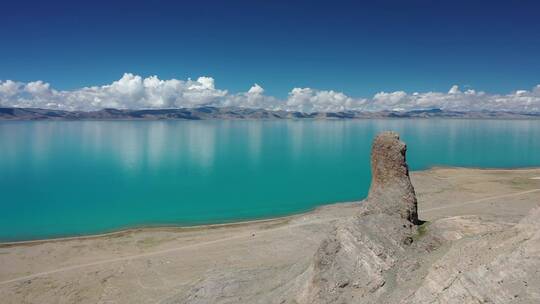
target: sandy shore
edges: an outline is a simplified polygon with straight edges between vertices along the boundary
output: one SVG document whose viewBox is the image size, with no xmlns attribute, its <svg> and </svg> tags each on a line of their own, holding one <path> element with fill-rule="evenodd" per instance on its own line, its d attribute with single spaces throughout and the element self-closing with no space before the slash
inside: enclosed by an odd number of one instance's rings
<svg viewBox="0 0 540 304">
<path fill-rule="evenodd" d="M 260 292 L 292 280 L 296 269 L 305 269 L 318 246 L 333 228 L 332 222 L 354 215 L 358 207 L 357 203 L 329 205 L 308 213 L 270 220 L 185 228 L 160 228 L 136 229 L 100 236 L 59 240 L 0 245 L 0 297 L 3 303 L 174 303 L 200 281 L 210 278 L 254 280 L 260 282 Z M 474 215 L 486 220 L 515 224 L 531 209 L 540 204 L 540 169 L 492 170 L 454 168 L 435 168 L 427 171 L 412 172 L 412 180 L 417 192 L 420 218 L 429 221 L 452 217 Z"/>
</svg>

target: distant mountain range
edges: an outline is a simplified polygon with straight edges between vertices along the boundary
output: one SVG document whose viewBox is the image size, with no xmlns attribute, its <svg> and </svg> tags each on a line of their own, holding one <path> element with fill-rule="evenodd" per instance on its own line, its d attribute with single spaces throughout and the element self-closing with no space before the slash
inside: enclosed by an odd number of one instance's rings
<svg viewBox="0 0 540 304">
<path fill-rule="evenodd" d="M 466 112 L 435 109 L 404 111 L 390 111 L 368 112 L 354 111 L 306 113 L 302 112 L 280 111 L 232 107 L 199 107 L 197 108 L 164 109 L 129 110 L 123 109 L 105 109 L 97 111 L 70 111 L 30 108 L 0 108 L 0 120 L 194 120 L 227 119 L 235 120 L 252 119 L 272 120 L 277 119 L 363 119 L 386 118 L 475 118 L 540 119 L 540 112 L 534 113 L 523 113 L 492 111 L 486 111 Z"/>
</svg>

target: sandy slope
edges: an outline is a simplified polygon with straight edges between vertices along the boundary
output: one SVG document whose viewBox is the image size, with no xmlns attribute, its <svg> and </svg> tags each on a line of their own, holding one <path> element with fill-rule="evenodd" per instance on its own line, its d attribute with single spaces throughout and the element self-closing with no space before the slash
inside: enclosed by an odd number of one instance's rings
<svg viewBox="0 0 540 304">
<path fill-rule="evenodd" d="M 365 231 L 346 231 L 342 223 L 353 221 L 359 207 L 356 203 L 331 205 L 306 214 L 262 222 L 186 229 L 150 229 L 130 231 L 102 237 L 0 246 L 0 297 L 2 303 L 291 303 L 305 301 L 315 256 L 326 238 L 337 231 L 340 237 L 350 236 L 363 237 L 375 224 L 364 227 Z M 402 250 L 400 245 L 388 260 L 373 262 L 384 274 L 379 281 L 368 282 L 374 291 L 366 288 L 365 299 L 355 298 L 354 302 L 416 303 L 479 302 L 486 300 L 497 303 L 526 303 L 532 299 L 539 299 L 540 276 L 534 267 L 540 265 L 540 237 L 533 232 L 538 231 L 538 215 L 521 220 L 531 209 L 540 204 L 540 175 L 540 169 L 512 170 L 487 170 L 452 168 L 437 168 L 412 174 L 412 180 L 417 192 L 420 219 L 431 221 L 419 230 L 412 245 Z M 376 245 L 387 241 L 375 232 L 368 243 Z M 477 291 L 479 282 L 486 288 Z"/>
</svg>

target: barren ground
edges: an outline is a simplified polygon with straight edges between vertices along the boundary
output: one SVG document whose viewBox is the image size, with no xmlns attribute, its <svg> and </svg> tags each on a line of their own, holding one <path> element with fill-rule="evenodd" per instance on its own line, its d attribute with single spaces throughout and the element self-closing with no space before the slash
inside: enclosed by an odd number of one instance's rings
<svg viewBox="0 0 540 304">
<path fill-rule="evenodd" d="M 345 203 L 329 205 L 304 214 L 264 221 L 188 228 L 139 229 L 94 237 L 0 245 L 0 303 L 182 303 L 195 301 L 190 295 L 218 294 L 222 303 L 241 303 L 244 296 L 246 303 L 269 302 L 264 294 L 288 284 L 307 268 L 320 243 L 334 228 L 334 222 L 354 215 L 359 203 Z M 490 170 L 455 168 L 436 168 L 411 174 L 417 194 L 420 218 L 435 224 L 434 229 L 444 229 L 449 239 L 487 232 L 491 223 L 498 229 L 515 225 L 533 208 L 540 205 L 540 169 L 502 170 Z M 451 246 L 442 247 L 436 257 L 452 255 Z M 205 287 L 214 286 L 214 290 L 196 290 L 202 281 Z M 474 225 L 478 221 L 482 221 L 483 225 Z"/>
</svg>

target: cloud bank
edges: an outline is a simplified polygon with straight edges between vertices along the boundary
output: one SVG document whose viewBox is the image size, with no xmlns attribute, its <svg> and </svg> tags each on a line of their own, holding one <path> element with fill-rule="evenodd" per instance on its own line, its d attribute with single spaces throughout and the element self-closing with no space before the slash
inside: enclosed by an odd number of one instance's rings
<svg viewBox="0 0 540 304">
<path fill-rule="evenodd" d="M 214 79 L 210 77 L 200 77 L 196 80 L 161 80 L 156 75 L 145 78 L 127 72 L 118 80 L 108 85 L 87 87 L 69 91 L 56 90 L 48 83 L 41 81 L 23 83 L 10 80 L 0 81 L 0 107 L 28 107 L 67 110 L 79 110 L 88 111 L 106 108 L 137 109 L 179 108 L 205 106 L 215 106 L 219 107 L 230 106 L 309 112 L 370 111 L 393 110 L 401 111 L 436 108 L 460 111 L 478 111 L 482 110 L 524 112 L 540 112 L 540 84 L 529 90 L 517 90 L 508 94 L 491 94 L 470 89 L 463 91 L 456 85 L 452 86 L 448 92 L 407 93 L 403 91 L 387 92 L 380 92 L 369 98 L 352 97 L 340 92 L 307 88 L 293 88 L 285 100 L 266 95 L 262 86 L 255 84 L 245 92 L 231 94 L 226 90 L 216 88 Z"/>
</svg>

